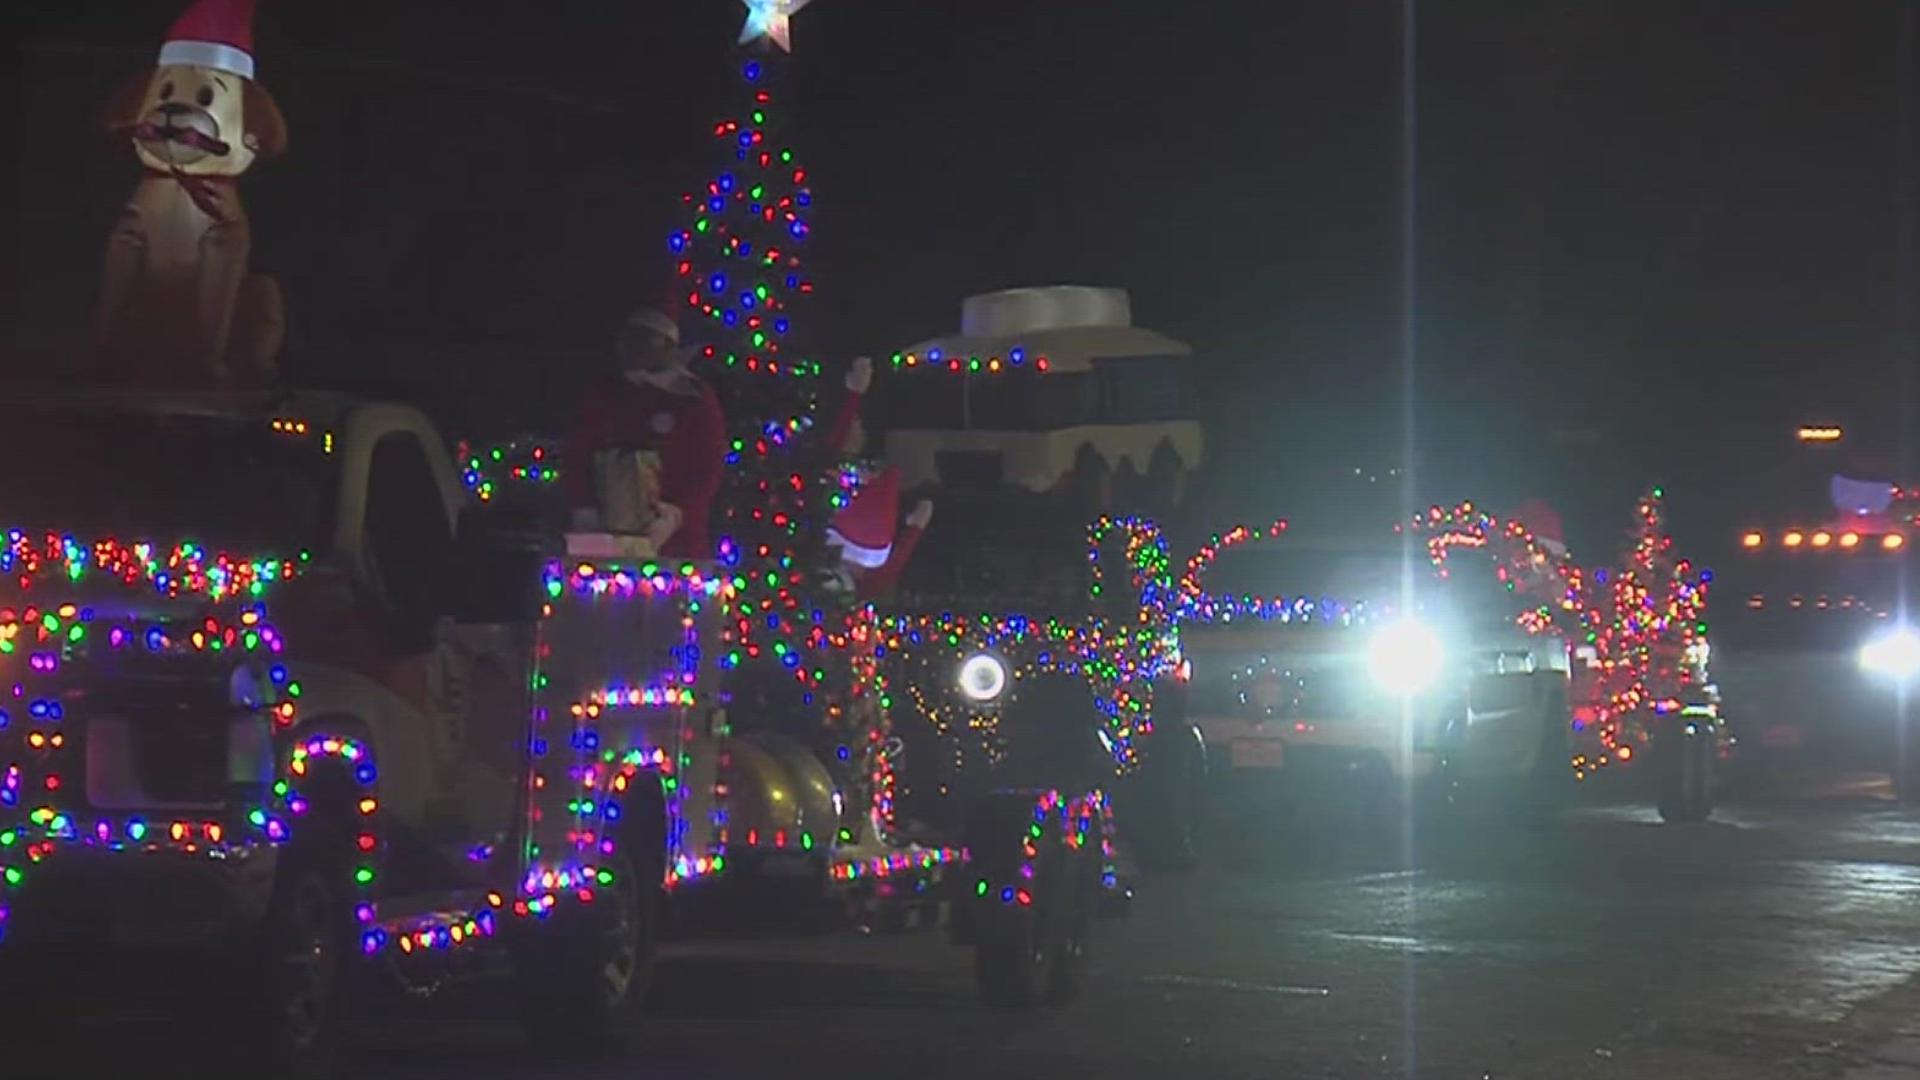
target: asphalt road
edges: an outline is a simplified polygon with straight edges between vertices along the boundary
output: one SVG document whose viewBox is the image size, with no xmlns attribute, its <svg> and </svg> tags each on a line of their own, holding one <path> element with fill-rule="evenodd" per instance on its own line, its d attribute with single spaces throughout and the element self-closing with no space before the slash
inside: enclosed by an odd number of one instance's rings
<svg viewBox="0 0 1920 1080">
<path fill-rule="evenodd" d="M 445 1078 L 822 1077 L 1615 1077 L 1619 1078 L 1920 1077 L 1920 815 L 1892 805 L 1882 783 L 1828 774 L 1723 808 L 1711 824 L 1670 829 L 1635 804 L 1585 805 L 1552 829 L 1513 828 L 1483 819 L 1408 845 L 1391 834 L 1322 822 L 1287 830 L 1266 850 L 1241 849 L 1189 877 L 1147 879 L 1128 921 L 1104 925 L 1089 992 L 1073 1005 L 1014 1015 L 977 1004 L 966 957 L 937 932 L 786 934 L 682 940 L 668 947 L 640 1052 L 626 1060 L 583 1067 L 536 1060 L 522 1047 L 499 991 L 471 993 L 416 1008 L 381 1009 L 352 1055 L 348 1074 L 378 1080 Z M 218 1038 L 217 1016 L 164 1020 L 102 1020 L 84 1046 L 140 1047 L 137 1065 L 72 1062 L 47 1076 L 219 1076 L 187 1065 L 192 1048 Z M 5 1075 L 32 1077 L 14 1057 Z"/>
</svg>

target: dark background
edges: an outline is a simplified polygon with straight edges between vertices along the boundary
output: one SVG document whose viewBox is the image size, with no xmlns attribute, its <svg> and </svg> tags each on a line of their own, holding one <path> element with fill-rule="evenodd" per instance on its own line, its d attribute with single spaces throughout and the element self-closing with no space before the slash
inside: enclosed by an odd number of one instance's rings
<svg viewBox="0 0 1920 1080">
<path fill-rule="evenodd" d="M 1677 516 L 1712 526 L 1820 498 L 1790 431 L 1802 420 L 1837 420 L 1893 474 L 1911 400 L 1912 13 L 1898 2 L 1456 2 L 1423 4 L 1417 23 L 1417 408 L 1422 498 L 1551 499 L 1564 507 L 1579 545 L 1618 537 L 1638 486 L 1666 480 Z M 880 353 L 955 327 L 963 295 L 1008 285 L 1075 282 L 1129 287 L 1139 322 L 1194 343 L 1213 458 L 1205 494 L 1209 514 L 1257 516 L 1304 498 L 1327 465 L 1383 467 L 1402 453 L 1402 6 L 1378 1 L 1140 3 L 1109 0 L 818 0 L 794 19 L 793 136 L 818 194 L 812 257 L 820 290 L 809 317 L 819 356 Z M 566 367 L 600 357 L 623 310 L 661 288 L 680 190 L 706 177 L 705 126 L 731 107 L 731 48 L 744 9 L 728 0 L 472 3 L 264 0 L 258 29 L 260 76 L 289 116 L 293 153 L 248 177 L 257 264 L 281 276 L 291 306 L 287 369 L 304 381 L 409 383 L 447 397 L 530 395 Z M 60 361 L 85 323 L 105 227 L 133 172 L 91 126 L 95 109 L 118 80 L 149 65 L 178 0 L 18 0 L 8 6 L 13 207 L 4 322 L 15 374 Z"/>
</svg>

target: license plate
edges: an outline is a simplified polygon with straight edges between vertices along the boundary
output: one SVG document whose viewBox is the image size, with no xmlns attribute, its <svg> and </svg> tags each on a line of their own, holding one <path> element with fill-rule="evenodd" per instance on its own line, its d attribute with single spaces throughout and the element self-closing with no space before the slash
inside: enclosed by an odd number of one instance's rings
<svg viewBox="0 0 1920 1080">
<path fill-rule="evenodd" d="M 1273 769 L 1282 767 L 1284 756 L 1284 742 L 1277 739 L 1236 739 L 1231 744 L 1231 761 L 1234 768 L 1252 768 Z"/>
</svg>

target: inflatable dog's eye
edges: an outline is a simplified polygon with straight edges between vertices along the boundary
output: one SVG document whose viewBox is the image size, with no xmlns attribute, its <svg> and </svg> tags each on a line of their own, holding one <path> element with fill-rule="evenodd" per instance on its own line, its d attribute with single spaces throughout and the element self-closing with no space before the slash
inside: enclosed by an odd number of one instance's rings
<svg viewBox="0 0 1920 1080">
<path fill-rule="evenodd" d="M 170 82 L 163 83 L 158 96 L 161 101 L 169 100 L 173 95 L 174 89 L 174 85 Z"/>
<path fill-rule="evenodd" d="M 211 105 L 214 97 L 214 90 L 210 87 L 204 86 L 197 92 L 196 99 L 199 105 L 203 107 L 207 107 Z"/>
</svg>

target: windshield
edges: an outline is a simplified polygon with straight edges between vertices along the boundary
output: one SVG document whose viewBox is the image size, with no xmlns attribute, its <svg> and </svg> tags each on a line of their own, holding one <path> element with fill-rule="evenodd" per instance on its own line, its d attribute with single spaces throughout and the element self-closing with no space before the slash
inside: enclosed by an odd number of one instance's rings
<svg viewBox="0 0 1920 1080">
<path fill-rule="evenodd" d="M 16 405 L 0 409 L 0 426 L 17 446 L 52 448 L 53 467 L 0 469 L 0 519 L 8 527 L 57 530 L 78 536 L 186 540 L 238 550 L 276 552 L 315 548 L 323 544 L 334 495 L 332 459 L 321 451 L 317 435 L 305 437 L 276 433 L 265 419 L 153 414 L 95 409 L 37 408 Z"/>
</svg>

